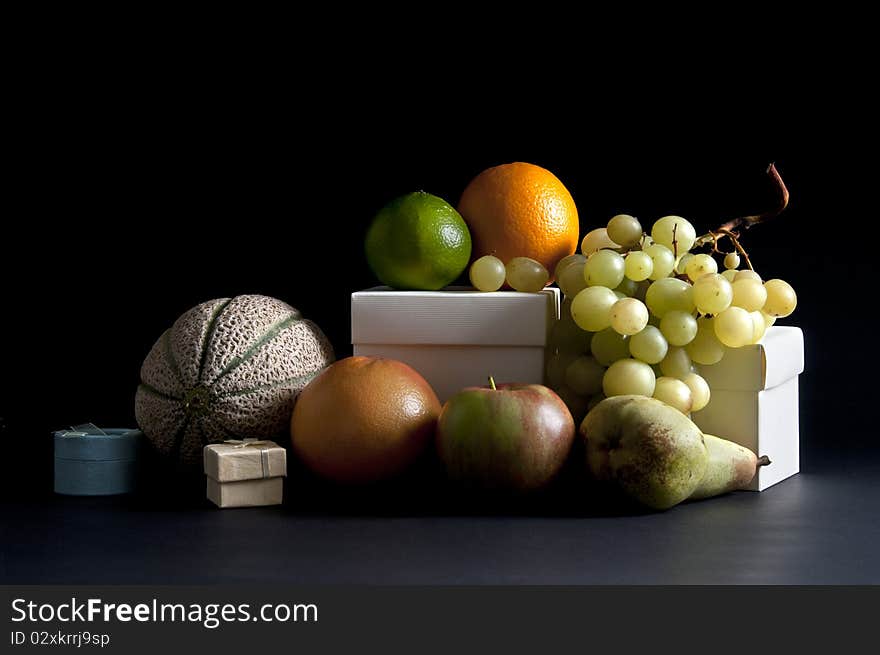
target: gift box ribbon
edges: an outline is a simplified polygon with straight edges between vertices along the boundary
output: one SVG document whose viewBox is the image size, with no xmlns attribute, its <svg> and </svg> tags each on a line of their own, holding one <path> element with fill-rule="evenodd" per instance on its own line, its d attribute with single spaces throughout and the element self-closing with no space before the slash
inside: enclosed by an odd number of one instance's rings
<svg viewBox="0 0 880 655">
<path fill-rule="evenodd" d="M 109 436 L 104 430 L 91 423 L 72 426 L 70 430 L 62 431 L 61 436 L 66 437 L 77 437 L 98 435 L 101 436 Z"/>
<path fill-rule="evenodd" d="M 248 439 L 240 440 L 235 439 L 231 440 L 226 440 L 222 443 L 231 444 L 234 448 L 261 447 L 261 456 L 262 478 L 269 478 L 269 451 L 268 444 L 273 444 L 273 442 L 265 440 Z"/>
</svg>

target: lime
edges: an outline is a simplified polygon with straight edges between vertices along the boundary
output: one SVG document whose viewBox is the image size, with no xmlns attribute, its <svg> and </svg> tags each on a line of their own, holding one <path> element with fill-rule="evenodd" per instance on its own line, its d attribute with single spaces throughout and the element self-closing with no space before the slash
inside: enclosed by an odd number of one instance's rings
<svg viewBox="0 0 880 655">
<path fill-rule="evenodd" d="M 368 264 L 382 284 L 398 289 L 437 290 L 453 282 L 464 270 L 470 259 L 472 243 L 467 225 L 455 208 L 439 197 L 420 191 L 401 196 L 390 202 L 377 213 L 367 233 L 365 247 Z"/>
</svg>

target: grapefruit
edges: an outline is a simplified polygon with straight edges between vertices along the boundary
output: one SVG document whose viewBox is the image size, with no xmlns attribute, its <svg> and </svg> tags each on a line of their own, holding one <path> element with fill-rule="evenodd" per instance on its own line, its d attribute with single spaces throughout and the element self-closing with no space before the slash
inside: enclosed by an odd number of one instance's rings
<svg viewBox="0 0 880 655">
<path fill-rule="evenodd" d="M 326 369 L 302 391 L 295 406 L 290 423 L 292 449 L 306 466 L 323 477 L 342 483 L 368 483 L 391 477 L 400 473 L 418 458 L 432 439 L 441 407 L 436 394 L 420 374 L 406 364 L 392 359 L 355 356 L 340 360 Z"/>
</svg>

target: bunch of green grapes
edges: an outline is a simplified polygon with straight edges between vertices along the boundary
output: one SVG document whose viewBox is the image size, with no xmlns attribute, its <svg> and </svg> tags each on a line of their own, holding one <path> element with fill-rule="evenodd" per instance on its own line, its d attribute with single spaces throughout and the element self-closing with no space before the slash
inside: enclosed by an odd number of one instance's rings
<svg viewBox="0 0 880 655">
<path fill-rule="evenodd" d="M 602 398 L 634 393 L 657 398 L 687 414 L 703 409 L 710 400 L 710 388 L 695 365 L 709 366 L 721 361 L 726 349 L 757 343 L 777 318 L 789 316 L 798 304 L 795 292 L 786 281 L 775 279 L 764 282 L 754 270 L 739 270 L 740 256 L 734 251 L 723 256 L 724 271 L 720 273 L 714 256 L 694 251 L 700 242 L 691 223 L 677 215 L 657 219 L 648 236 L 637 219 L 628 215 L 616 215 L 605 228 L 594 229 L 583 238 L 580 253 L 562 259 L 554 272 L 564 296 L 562 317 L 552 328 L 546 374 L 547 382 L 562 397 L 577 421 Z"/>
</svg>

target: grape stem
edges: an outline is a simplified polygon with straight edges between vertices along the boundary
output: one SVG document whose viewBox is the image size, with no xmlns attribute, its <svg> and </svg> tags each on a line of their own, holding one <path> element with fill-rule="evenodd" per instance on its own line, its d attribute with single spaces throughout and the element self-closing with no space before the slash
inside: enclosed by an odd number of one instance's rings
<svg viewBox="0 0 880 655">
<path fill-rule="evenodd" d="M 729 238 L 734 246 L 735 250 L 742 256 L 749 270 L 755 270 L 746 251 L 740 243 L 735 233 L 727 229 L 719 228 L 713 235 L 713 252 L 722 252 L 717 249 L 717 235 L 720 234 Z"/>
<path fill-rule="evenodd" d="M 711 241 L 713 253 L 727 254 L 718 249 L 718 242 L 720 237 L 726 237 L 730 239 L 735 249 L 743 258 L 750 271 L 754 269 L 746 251 L 739 242 L 740 230 L 747 230 L 752 226 L 765 221 L 778 215 L 789 205 L 789 192 L 780 174 L 772 162 L 765 171 L 770 177 L 777 195 L 777 204 L 772 208 L 759 214 L 737 217 L 726 222 L 716 229 L 698 238 L 695 242 L 694 247 L 705 245 Z"/>
<path fill-rule="evenodd" d="M 777 202 L 776 206 L 760 214 L 740 217 L 731 220 L 720 226 L 717 231 L 727 230 L 734 231 L 741 227 L 745 230 L 754 225 L 776 216 L 782 212 L 788 206 L 789 200 L 789 192 L 773 162 L 767 168 L 766 173 L 770 176 L 777 194 Z"/>
<path fill-rule="evenodd" d="M 491 388 L 493 391 L 497 391 L 496 383 L 495 382 L 493 376 L 490 375 L 488 378 Z"/>
</svg>

